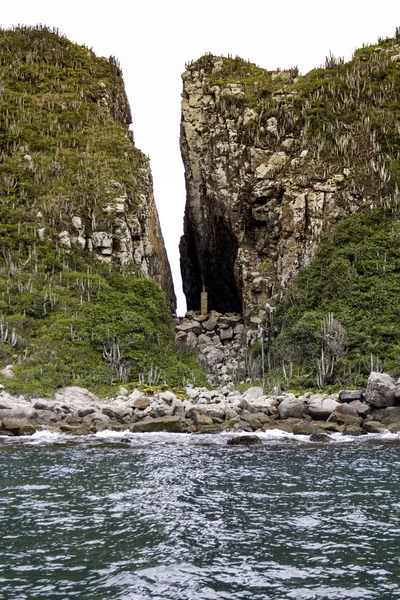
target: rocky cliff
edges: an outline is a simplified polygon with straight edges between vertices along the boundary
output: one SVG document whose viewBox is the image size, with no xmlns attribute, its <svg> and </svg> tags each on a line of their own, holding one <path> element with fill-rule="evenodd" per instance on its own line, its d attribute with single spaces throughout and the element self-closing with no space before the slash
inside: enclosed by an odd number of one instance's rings
<svg viewBox="0 0 400 600">
<path fill-rule="evenodd" d="M 203 376 L 196 363 L 176 353 L 171 309 L 175 310 L 175 295 L 153 195 L 149 161 L 135 146 L 129 127 L 131 116 L 120 69 L 115 59 L 98 58 L 86 47 L 77 45 L 47 27 L 19 27 L 12 30 L 0 30 L 0 383 L 14 393 L 49 395 L 57 387 L 76 383 L 106 395 L 116 386 L 141 381 L 177 384 Z"/>
<path fill-rule="evenodd" d="M 222 312 L 234 311 L 242 312 L 247 323 L 263 324 L 282 298 L 287 287 L 302 267 L 310 264 L 322 240 L 344 217 L 379 207 L 396 206 L 399 199 L 400 151 L 398 126 L 400 113 L 400 40 L 398 36 L 358 50 L 348 64 L 330 57 L 323 68 L 313 70 L 305 76 L 299 76 L 297 69 L 269 72 L 241 59 L 206 55 L 188 66 L 183 78 L 181 148 L 185 171 L 187 194 L 183 236 L 180 247 L 183 283 L 189 309 L 198 310 L 203 286 L 208 291 L 210 308 Z"/>
<path fill-rule="evenodd" d="M 125 91 L 121 70 L 116 59 L 97 58 L 87 47 L 75 45 L 49 28 L 17 28 L 12 31 L 0 31 L 0 109 L 3 116 L 1 127 L 1 154 L 0 195 L 3 209 L 24 207 L 23 226 L 35 227 L 37 238 L 91 252 L 101 261 L 108 264 L 114 263 L 122 268 L 135 264 L 139 274 L 157 281 L 166 294 L 171 307 L 175 311 L 175 298 L 172 280 L 153 195 L 151 174 L 148 159 L 136 148 L 130 131 L 131 113 Z M 3 222 L 10 218 L 3 214 Z"/>
</svg>

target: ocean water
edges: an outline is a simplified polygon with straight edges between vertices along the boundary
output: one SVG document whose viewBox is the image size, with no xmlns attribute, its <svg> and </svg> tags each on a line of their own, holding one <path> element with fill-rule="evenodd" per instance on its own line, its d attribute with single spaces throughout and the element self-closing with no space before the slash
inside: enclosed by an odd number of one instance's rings
<svg viewBox="0 0 400 600">
<path fill-rule="evenodd" d="M 369 599 L 386 600 L 400 598 L 400 436 L 393 435 L 350 438 L 337 436 L 332 444 L 319 444 L 278 431 L 261 435 L 262 447 L 226 446 L 228 435 L 138 434 L 106 432 L 88 437 L 76 438 L 42 432 L 28 438 L 0 438 L 0 599 L 180 600 Z"/>
</svg>

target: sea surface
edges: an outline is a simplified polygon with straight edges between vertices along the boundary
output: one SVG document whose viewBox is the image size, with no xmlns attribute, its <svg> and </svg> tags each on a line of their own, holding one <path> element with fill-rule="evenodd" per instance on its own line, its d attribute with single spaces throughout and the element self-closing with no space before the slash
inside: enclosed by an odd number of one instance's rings
<svg viewBox="0 0 400 600">
<path fill-rule="evenodd" d="M 109 432 L 78 438 L 41 432 L 29 438 L 0 438 L 0 598 L 6 600 L 44 599 L 181 600 L 366 599 L 390 600 L 400 598 L 400 436 L 392 435 L 351 438 L 337 436 L 331 444 L 321 444 L 281 432 L 269 432 L 260 436 L 262 447 L 227 446 L 229 435 L 139 434 Z"/>
</svg>

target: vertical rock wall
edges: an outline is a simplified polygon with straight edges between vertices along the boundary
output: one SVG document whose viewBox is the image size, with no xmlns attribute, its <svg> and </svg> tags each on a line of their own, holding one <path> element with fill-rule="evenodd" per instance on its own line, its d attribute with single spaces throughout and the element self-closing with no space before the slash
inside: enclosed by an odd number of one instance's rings
<svg viewBox="0 0 400 600">
<path fill-rule="evenodd" d="M 388 132 L 397 130 L 392 111 L 383 109 L 383 95 L 388 103 L 396 97 L 393 86 L 384 87 L 377 93 L 371 80 L 378 71 L 398 64 L 399 42 L 394 39 L 383 48 L 361 53 L 347 65 L 335 61 L 303 78 L 299 77 L 296 70 L 269 72 L 241 59 L 205 56 L 189 66 L 183 76 L 181 135 L 181 149 L 185 170 L 187 197 L 184 222 L 184 235 L 180 243 L 183 284 L 189 309 L 198 310 L 202 286 L 208 291 L 210 308 L 222 312 L 241 311 L 247 323 L 257 324 L 267 319 L 295 275 L 311 261 L 324 233 L 329 232 L 340 218 L 393 200 L 396 193 L 395 178 L 388 173 L 387 153 L 394 148 L 383 148 L 384 132 L 380 130 L 383 114 Z"/>
</svg>

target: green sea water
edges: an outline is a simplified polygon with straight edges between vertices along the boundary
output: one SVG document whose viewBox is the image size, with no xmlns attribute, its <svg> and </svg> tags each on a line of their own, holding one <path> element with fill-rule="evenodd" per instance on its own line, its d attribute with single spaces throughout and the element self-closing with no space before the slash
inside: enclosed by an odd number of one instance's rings
<svg viewBox="0 0 400 600">
<path fill-rule="evenodd" d="M 386 600 L 400 598 L 400 438 L 394 435 L 385 437 L 339 438 L 326 446 L 284 434 L 264 434 L 262 447 L 227 447 L 227 435 L 208 436 L 176 434 L 105 434 L 76 439 L 43 433 L 27 438 L 0 439 L 0 595 L 1 599 L 192 600 L 340 599 L 349 598 Z"/>
</svg>

